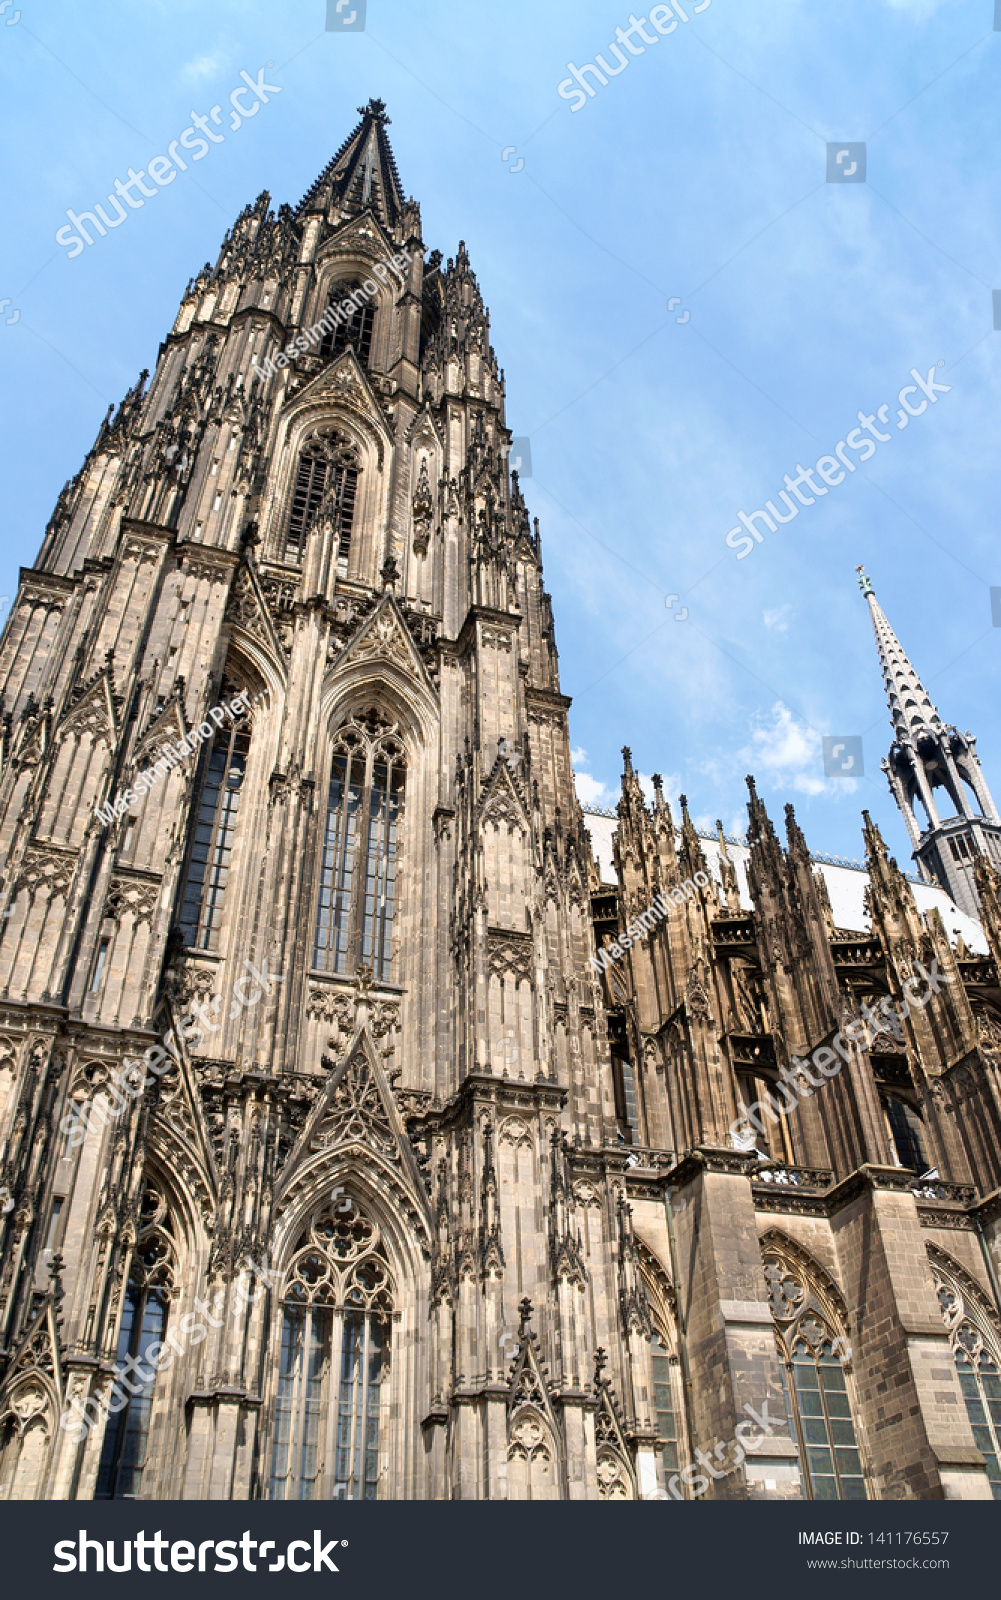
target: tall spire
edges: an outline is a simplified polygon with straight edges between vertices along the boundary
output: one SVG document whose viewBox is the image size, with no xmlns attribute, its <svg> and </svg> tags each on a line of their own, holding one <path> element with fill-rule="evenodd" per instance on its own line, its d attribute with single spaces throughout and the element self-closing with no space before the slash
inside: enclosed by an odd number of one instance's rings
<svg viewBox="0 0 1001 1600">
<path fill-rule="evenodd" d="M 982 773 L 974 737 L 943 721 L 877 601 L 871 581 L 859 565 L 859 586 L 869 605 L 894 731 L 894 741 L 882 767 L 908 829 L 915 859 L 922 877 L 943 887 L 963 910 L 974 916 L 980 915 L 974 865 L 981 856 L 1001 866 L 1001 821 Z"/>
<path fill-rule="evenodd" d="M 366 106 L 358 108 L 361 119 L 307 192 L 296 211 L 299 217 L 309 210 L 327 210 L 333 202 L 343 211 L 360 211 L 370 206 L 389 229 L 394 227 L 402 213 L 404 202 L 401 184 L 392 149 L 385 128 L 391 124 L 382 100 L 370 99 Z"/>
<path fill-rule="evenodd" d="M 859 586 L 868 603 L 895 734 L 899 740 L 914 737 L 922 728 L 942 729 L 941 719 L 918 675 L 876 599 L 874 588 L 863 567 L 858 566 Z"/>
</svg>

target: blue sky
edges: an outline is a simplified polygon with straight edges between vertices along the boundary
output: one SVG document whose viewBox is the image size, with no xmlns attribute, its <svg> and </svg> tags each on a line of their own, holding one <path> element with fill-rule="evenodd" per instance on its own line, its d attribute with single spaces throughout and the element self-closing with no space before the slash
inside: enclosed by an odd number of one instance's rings
<svg viewBox="0 0 1001 1600">
<path fill-rule="evenodd" d="M 451 255 L 464 237 L 491 313 L 493 342 L 506 373 L 510 428 L 531 440 L 530 510 L 539 517 L 583 798 L 615 801 L 624 742 L 641 773 L 662 772 L 699 820 L 744 826 L 744 773 L 754 771 L 774 817 L 790 798 L 813 848 L 858 857 L 861 806 L 872 811 L 904 864 L 907 840 L 879 769 L 890 730 L 866 608 L 853 569 L 861 562 L 945 718 L 976 732 L 989 783 L 1001 796 L 1001 755 L 989 586 L 1000 583 L 998 434 L 1000 333 L 993 332 L 992 288 L 1001 286 L 998 200 L 1001 44 L 991 0 L 715 0 L 639 54 L 576 113 L 556 91 L 570 64 L 591 63 L 630 22 L 625 0 L 461 5 L 369 0 L 364 31 L 327 32 L 324 0 L 148 0 L 141 6 L 21 0 L 0 17 L 5 229 L 0 274 L 5 510 L 0 594 L 14 594 L 19 564 L 31 564 L 61 484 L 77 470 L 105 411 L 154 360 L 184 290 L 242 206 L 264 189 L 294 205 L 374 95 L 385 99 L 404 189 L 421 201 L 426 245 Z M 234 132 L 223 118 L 224 143 L 75 260 L 54 242 L 67 209 L 91 208 L 131 166 L 137 169 L 262 65 L 283 91 Z M 723 542 L 741 510 L 755 510 L 885 403 L 892 435 L 872 459 L 740 560 Z M 821 735 L 862 734 L 867 774 L 856 783 L 823 777 Z M 940 362 L 935 381 L 951 387 L 902 431 L 895 426 L 898 390 Z M 867 182 L 826 183 L 826 142 L 866 141 Z"/>
</svg>

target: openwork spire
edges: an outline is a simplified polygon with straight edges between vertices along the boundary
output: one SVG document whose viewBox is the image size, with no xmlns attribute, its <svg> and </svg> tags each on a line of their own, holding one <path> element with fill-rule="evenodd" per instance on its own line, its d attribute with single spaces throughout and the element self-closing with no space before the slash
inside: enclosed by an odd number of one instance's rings
<svg viewBox="0 0 1001 1600">
<path fill-rule="evenodd" d="M 938 712 L 878 602 L 872 585 L 863 568 L 858 566 L 859 586 L 868 602 L 895 734 L 898 741 L 913 738 L 926 729 L 939 729 L 943 726 Z"/>
</svg>

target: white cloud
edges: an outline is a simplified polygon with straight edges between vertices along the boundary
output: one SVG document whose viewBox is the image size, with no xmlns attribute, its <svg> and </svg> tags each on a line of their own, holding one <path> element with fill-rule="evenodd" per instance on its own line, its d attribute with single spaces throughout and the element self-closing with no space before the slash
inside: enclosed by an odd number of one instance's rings
<svg viewBox="0 0 1001 1600">
<path fill-rule="evenodd" d="M 789 630 L 787 618 L 791 610 L 791 605 L 787 604 L 775 609 L 763 611 L 763 618 L 766 629 L 783 633 Z"/>
<path fill-rule="evenodd" d="M 571 750 L 571 760 L 575 767 L 582 766 L 587 764 L 587 752 L 582 746 Z"/>
<path fill-rule="evenodd" d="M 582 772 L 575 772 L 575 781 L 577 796 L 582 806 L 597 805 L 608 807 L 613 805 L 616 797 L 604 784 L 589 774 Z"/>
<path fill-rule="evenodd" d="M 184 83 L 191 85 L 200 83 L 214 77 L 218 72 L 223 63 L 221 54 L 200 56 L 185 64 L 181 70 L 181 78 Z"/>
<path fill-rule="evenodd" d="M 850 779 L 826 779 L 823 775 L 822 736 L 805 722 L 800 722 L 781 700 L 773 705 L 769 719 L 759 715 L 751 720 L 751 743 L 739 753 L 756 775 L 763 774 L 771 781 L 771 788 L 788 788 L 812 796 L 823 794 L 854 793 L 856 782 Z"/>
</svg>

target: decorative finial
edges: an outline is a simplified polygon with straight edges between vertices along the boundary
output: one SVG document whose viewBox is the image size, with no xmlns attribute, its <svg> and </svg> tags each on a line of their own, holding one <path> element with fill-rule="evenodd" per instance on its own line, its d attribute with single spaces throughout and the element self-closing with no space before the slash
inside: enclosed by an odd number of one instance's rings
<svg viewBox="0 0 1001 1600">
<path fill-rule="evenodd" d="M 874 595 L 874 589 L 871 582 L 862 565 L 858 565 L 855 570 L 859 575 L 859 588 L 864 596 Z"/>
<path fill-rule="evenodd" d="M 381 126 L 391 125 L 391 120 L 385 114 L 385 102 L 380 99 L 370 98 L 366 106 L 358 106 L 357 111 L 362 117 L 371 116 Z"/>
</svg>

